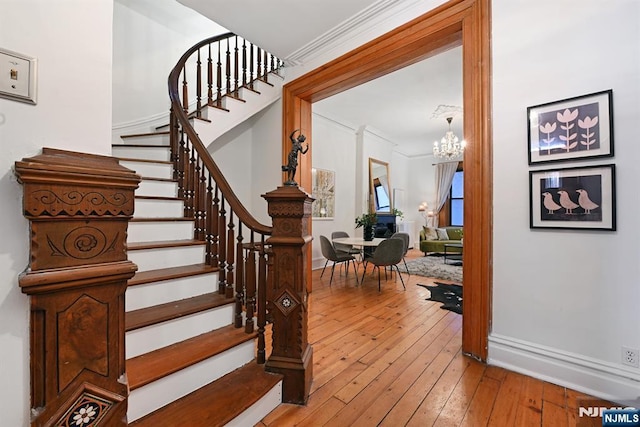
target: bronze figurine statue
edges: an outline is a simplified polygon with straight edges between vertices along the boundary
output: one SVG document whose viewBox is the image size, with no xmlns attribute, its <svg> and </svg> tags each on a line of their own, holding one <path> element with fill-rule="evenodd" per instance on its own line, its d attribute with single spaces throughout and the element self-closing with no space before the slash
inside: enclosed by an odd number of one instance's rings
<svg viewBox="0 0 640 427">
<path fill-rule="evenodd" d="M 297 186 L 298 184 L 294 179 L 298 163 L 298 153 L 306 154 L 309 148 L 308 142 L 303 150 L 302 144 L 307 139 L 301 132 L 296 139 L 294 137 L 295 133 L 300 131 L 300 129 L 295 129 L 290 135 L 290 139 L 292 143 L 292 148 L 288 155 L 288 161 L 287 165 L 281 167 L 283 172 L 288 172 L 288 178 L 284 185 L 293 186 Z"/>
</svg>

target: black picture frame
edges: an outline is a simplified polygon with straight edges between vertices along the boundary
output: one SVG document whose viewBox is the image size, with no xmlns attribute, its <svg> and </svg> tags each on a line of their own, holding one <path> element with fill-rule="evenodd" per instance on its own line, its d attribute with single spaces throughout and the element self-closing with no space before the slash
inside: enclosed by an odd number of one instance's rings
<svg viewBox="0 0 640 427">
<path fill-rule="evenodd" d="M 611 164 L 591 166 L 534 170 L 529 172 L 530 220 L 530 228 L 555 229 L 576 229 L 616 231 L 616 223 L 615 165 Z"/>
<path fill-rule="evenodd" d="M 573 160 L 591 159 L 602 157 L 612 157 L 614 153 L 613 118 L 613 106 L 612 89 L 533 106 L 527 108 L 528 136 L 528 165 Z"/>
</svg>

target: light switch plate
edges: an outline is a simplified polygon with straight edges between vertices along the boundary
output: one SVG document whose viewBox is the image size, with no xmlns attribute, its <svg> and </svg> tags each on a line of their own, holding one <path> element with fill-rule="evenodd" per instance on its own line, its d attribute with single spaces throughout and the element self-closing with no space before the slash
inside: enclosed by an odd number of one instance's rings
<svg viewBox="0 0 640 427">
<path fill-rule="evenodd" d="M 0 48 L 0 97 L 33 104 L 36 104 L 36 85 L 37 59 L 25 55 Z"/>
</svg>

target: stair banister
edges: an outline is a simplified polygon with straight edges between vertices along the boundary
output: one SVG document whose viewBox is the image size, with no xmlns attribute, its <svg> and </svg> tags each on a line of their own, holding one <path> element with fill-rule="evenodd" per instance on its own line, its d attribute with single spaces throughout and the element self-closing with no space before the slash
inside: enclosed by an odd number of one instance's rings
<svg viewBox="0 0 640 427">
<path fill-rule="evenodd" d="M 254 92 L 256 79 L 269 85 L 268 76 L 282 66 L 282 62 L 265 50 L 250 43 L 250 53 L 246 54 L 246 42 L 242 40 L 242 54 L 240 55 L 238 38 L 232 32 L 204 40 L 186 51 L 169 75 L 168 83 L 171 102 L 170 143 L 173 163 L 181 197 L 185 198 L 185 216 L 195 220 L 195 237 L 207 243 L 207 262 L 219 268 L 219 292 L 235 299 L 234 326 L 240 328 L 245 317 L 245 331 L 252 334 L 255 328 L 253 318 L 257 317 L 258 338 L 257 363 L 266 363 L 266 370 L 283 374 L 283 401 L 304 404 L 308 398 L 312 375 L 312 349 L 307 340 L 307 300 L 304 270 L 312 236 L 308 235 L 312 199 L 298 188 L 283 186 L 263 196 L 269 204 L 268 209 L 274 225 L 270 226 L 258 222 L 239 200 L 189 120 L 202 120 L 201 91 L 201 49 L 206 47 L 208 68 L 206 87 L 211 88 L 216 80 L 217 99 L 208 99 L 206 108 L 222 108 L 222 97 L 239 98 L 241 87 Z M 188 62 L 196 54 L 195 111 L 189 113 Z M 267 318 L 272 321 L 272 353 L 266 361 L 264 332 Z M 217 49 L 217 61 L 215 74 L 212 70 L 211 46 Z M 245 242 L 243 233 L 248 230 L 250 242 Z M 182 100 L 179 86 L 182 78 Z M 246 62 L 248 56 L 251 62 L 247 68 Z M 256 72 L 254 77 L 254 59 Z"/>
</svg>

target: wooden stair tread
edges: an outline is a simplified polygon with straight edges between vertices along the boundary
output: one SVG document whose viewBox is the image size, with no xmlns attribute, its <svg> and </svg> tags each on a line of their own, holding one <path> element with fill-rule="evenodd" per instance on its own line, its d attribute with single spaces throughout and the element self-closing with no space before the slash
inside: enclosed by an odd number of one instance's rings
<svg viewBox="0 0 640 427">
<path fill-rule="evenodd" d="M 127 312 L 125 315 L 125 330 L 129 331 L 148 326 L 200 312 L 232 303 L 236 300 L 232 297 L 228 298 L 216 292 L 205 294 L 189 298 Z"/>
<path fill-rule="evenodd" d="M 219 271 L 219 267 L 214 267 L 203 263 L 197 264 L 152 270 L 148 271 L 138 272 L 128 281 L 128 286 L 134 286 L 148 283 L 161 281 L 210 273 Z"/>
<path fill-rule="evenodd" d="M 153 132 L 143 133 L 133 134 L 121 135 L 120 137 L 123 139 L 129 138 L 146 137 L 169 135 L 169 131 L 161 131 L 159 132 Z"/>
<path fill-rule="evenodd" d="M 148 177 L 144 177 L 144 176 L 140 178 L 144 181 L 151 181 L 170 182 L 177 182 L 177 180 L 173 178 L 164 178 Z"/>
<path fill-rule="evenodd" d="M 201 388 L 173 402 L 130 424 L 137 427 L 154 426 L 185 425 L 185 420 L 197 420 L 197 425 L 206 426 L 223 426 L 256 402 L 277 384 L 282 379 L 280 375 L 265 372 L 264 367 L 252 362 Z"/>
<path fill-rule="evenodd" d="M 155 200 L 162 200 L 173 201 L 177 200 L 182 201 L 185 199 L 177 197 L 161 196 L 139 196 L 137 195 L 133 197 L 136 199 Z"/>
<path fill-rule="evenodd" d="M 166 144 L 112 144 L 112 147 L 125 147 L 144 148 L 170 148 L 170 146 Z"/>
<path fill-rule="evenodd" d="M 235 328 L 232 324 L 168 346 L 130 359 L 126 363 L 127 375 L 131 390 L 138 388 L 221 353 L 235 346 L 255 338 L 257 333 L 246 334 L 243 328 Z"/>
<path fill-rule="evenodd" d="M 144 159 L 135 158 L 121 157 L 115 157 L 120 161 L 136 162 L 145 163 L 149 163 L 165 165 L 171 165 L 174 163 L 171 161 L 154 160 Z M 117 145 L 115 146 L 120 145 L 122 144 L 116 144 Z"/>
<path fill-rule="evenodd" d="M 203 245 L 206 243 L 205 241 L 192 239 L 186 239 L 182 240 L 157 241 L 151 242 L 137 242 L 127 243 L 127 250 L 137 250 L 154 249 L 172 247 L 194 246 Z"/>
<path fill-rule="evenodd" d="M 149 217 L 138 218 L 134 217 L 130 219 L 130 222 L 167 222 L 190 221 L 194 221 L 194 218 L 178 217 L 155 217 L 147 218 Z"/>
</svg>

